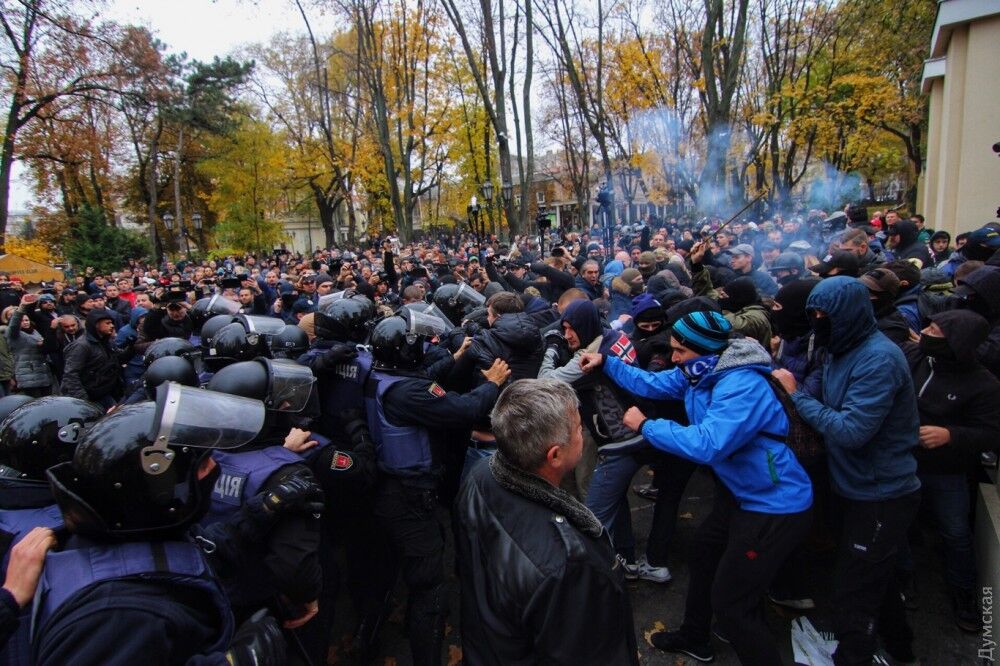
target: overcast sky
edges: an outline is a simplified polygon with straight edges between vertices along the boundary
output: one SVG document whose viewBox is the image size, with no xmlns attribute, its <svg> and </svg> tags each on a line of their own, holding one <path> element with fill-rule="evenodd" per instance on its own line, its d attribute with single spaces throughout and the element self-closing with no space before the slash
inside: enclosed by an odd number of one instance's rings
<svg viewBox="0 0 1000 666">
<path fill-rule="evenodd" d="M 210 60 L 217 55 L 223 56 L 233 51 L 241 44 L 266 41 L 272 34 L 282 31 L 304 31 L 304 25 L 293 0 L 110 0 L 101 15 L 117 22 L 145 25 L 169 46 L 169 52 L 187 52 L 191 59 Z M 20 163 L 15 163 L 9 209 L 13 211 L 29 209 L 32 200 L 31 190 L 19 179 L 22 172 Z M 316 32 L 330 31 L 330 19 L 318 16 L 313 9 L 310 19 Z"/>
</svg>

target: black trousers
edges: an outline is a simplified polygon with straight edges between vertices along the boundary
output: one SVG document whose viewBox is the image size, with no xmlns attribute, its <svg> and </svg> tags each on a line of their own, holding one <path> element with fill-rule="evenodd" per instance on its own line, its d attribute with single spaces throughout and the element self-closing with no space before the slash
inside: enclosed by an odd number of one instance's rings
<svg viewBox="0 0 1000 666">
<path fill-rule="evenodd" d="M 676 530 L 678 509 L 685 489 L 697 466 L 695 463 L 669 454 L 660 454 L 650 462 L 655 473 L 653 484 L 658 493 L 654 506 L 654 511 L 646 549 L 647 559 L 652 566 L 667 566 L 669 552 Z"/>
<path fill-rule="evenodd" d="M 832 600 L 834 613 L 834 627 L 839 643 L 833 662 L 838 665 L 870 664 L 877 645 L 877 634 L 882 636 L 891 653 L 909 651 L 913 638 L 893 572 L 898 551 L 919 508 L 920 493 L 917 491 L 897 498 L 871 502 L 836 498 L 843 520 L 839 553 L 834 572 Z"/>
<path fill-rule="evenodd" d="M 811 510 L 789 514 L 764 514 L 740 509 L 730 492 L 717 481 L 715 499 L 712 511 L 695 533 L 690 554 L 690 582 L 686 599 L 685 616 L 681 631 L 694 641 L 708 643 L 713 611 L 720 631 L 731 643 L 741 662 L 748 665 L 781 664 L 781 657 L 764 617 L 763 595 L 787 557 L 808 535 L 812 518 Z"/>
<path fill-rule="evenodd" d="M 442 663 L 442 646 L 447 605 L 444 580 L 444 561 L 443 554 L 445 546 L 444 527 L 436 517 L 437 494 L 435 490 L 411 486 L 398 479 L 386 476 L 380 480 L 376 493 L 374 508 L 375 516 L 387 535 L 408 589 L 407 631 L 415 666 L 436 665 Z"/>
</svg>

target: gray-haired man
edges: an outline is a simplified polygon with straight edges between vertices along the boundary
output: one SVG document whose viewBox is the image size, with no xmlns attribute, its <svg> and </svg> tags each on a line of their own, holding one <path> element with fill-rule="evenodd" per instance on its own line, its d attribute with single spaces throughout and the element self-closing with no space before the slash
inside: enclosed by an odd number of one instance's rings
<svg viewBox="0 0 1000 666">
<path fill-rule="evenodd" d="M 490 416 L 498 450 L 488 464 L 480 464 L 469 474 L 459 493 L 454 511 L 458 568 L 461 582 L 461 611 L 464 658 L 474 664 L 545 663 L 560 664 L 637 664 L 637 648 L 623 569 L 599 520 L 582 504 L 558 487 L 563 477 L 572 471 L 582 455 L 582 434 L 578 402 L 574 390 L 565 382 L 549 379 L 526 379 L 513 382 L 500 396 Z"/>
</svg>

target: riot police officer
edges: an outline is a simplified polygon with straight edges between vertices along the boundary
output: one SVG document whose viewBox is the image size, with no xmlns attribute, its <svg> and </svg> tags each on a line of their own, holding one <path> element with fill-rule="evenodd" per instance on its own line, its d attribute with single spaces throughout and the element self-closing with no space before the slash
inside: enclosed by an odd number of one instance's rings
<svg viewBox="0 0 1000 666">
<path fill-rule="evenodd" d="M 301 431 L 291 432 L 289 417 L 301 417 L 315 400 L 313 393 L 314 378 L 309 369 L 287 360 L 259 358 L 230 364 L 215 373 L 207 387 L 210 391 L 262 400 L 267 410 L 266 422 L 259 435 L 246 447 L 238 451 L 214 451 L 212 457 L 220 470 L 220 476 L 211 493 L 208 511 L 200 524 L 210 525 L 227 520 L 247 502 L 284 484 L 314 484 L 314 478 L 303 457 L 283 446 L 290 434 L 293 440 Z M 234 584 L 227 589 L 238 617 L 265 604 L 272 607 L 286 620 L 286 628 L 295 629 L 309 622 L 318 612 L 322 578 L 318 552 L 320 537 L 320 515 L 302 511 L 285 514 L 262 540 L 248 548 L 235 572 Z"/>
<path fill-rule="evenodd" d="M 9 414 L 0 425 L 0 539 L 3 543 L 3 565 L 5 573 L 11 549 L 35 527 L 54 529 L 62 526 L 62 517 L 45 477 L 45 470 L 53 465 L 71 460 L 77 444 L 85 432 L 103 416 L 103 410 L 96 405 L 76 398 L 49 396 L 30 401 Z M 24 612 L 12 641 L 0 655 L 0 663 L 28 663 L 30 649 L 28 631 L 31 622 Z"/>
<path fill-rule="evenodd" d="M 382 473 L 376 490 L 374 511 L 396 552 L 409 593 L 407 628 L 414 664 L 440 664 L 446 602 L 444 585 L 443 530 L 436 517 L 437 487 L 442 475 L 442 451 L 456 442 L 440 434 L 449 429 L 468 428 L 488 415 L 498 396 L 500 387 L 511 373 L 506 363 L 499 359 L 483 373 L 488 381 L 467 394 L 447 392 L 435 379 L 420 371 L 427 338 L 439 334 L 446 325 L 430 315 L 406 310 L 405 316 L 390 316 L 378 323 L 372 331 L 371 340 L 374 367 L 366 388 L 366 409 L 370 432 L 375 442 L 379 469 Z M 439 364 L 438 372 L 447 372 L 454 362 Z"/>
<path fill-rule="evenodd" d="M 66 526 L 73 533 L 59 552 L 48 552 L 37 595 L 32 624 L 32 649 L 34 664 L 134 664 L 154 656 L 163 662 L 253 664 L 284 658 L 284 647 L 275 621 L 256 616 L 233 638 L 234 621 L 228 601 L 200 549 L 186 537 L 188 528 L 206 509 L 208 496 L 220 474 L 208 451 L 240 447 L 256 436 L 264 422 L 264 406 L 257 402 L 168 383 L 158 388 L 157 401 L 124 406 L 95 424 L 81 439 L 72 461 L 53 466 L 46 473 Z"/>
</svg>

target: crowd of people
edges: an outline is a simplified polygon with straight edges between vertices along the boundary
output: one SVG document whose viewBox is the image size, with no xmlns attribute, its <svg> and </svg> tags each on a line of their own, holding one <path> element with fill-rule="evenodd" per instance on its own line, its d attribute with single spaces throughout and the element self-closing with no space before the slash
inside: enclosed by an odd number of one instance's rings
<svg viewBox="0 0 1000 666">
<path fill-rule="evenodd" d="M 461 592 L 460 627 L 465 664 L 638 664 L 628 581 L 671 582 L 670 563 L 684 561 L 690 573 L 682 625 L 647 637 L 655 649 L 712 662 L 715 639 L 730 643 L 743 664 L 781 664 L 778 642 L 765 621 L 764 600 L 802 613 L 815 609 L 816 548 L 836 549 L 829 613 L 835 664 L 916 662 L 906 611 L 916 601 L 910 533 L 922 504 L 943 540 L 954 622 L 967 633 L 982 628 L 969 502 L 973 486 L 995 464 L 1000 432 L 1000 224 L 990 223 L 954 239 L 913 217 L 848 205 L 844 211 L 746 221 L 652 219 L 611 229 L 549 230 L 509 240 L 460 234 L 403 242 L 388 236 L 351 247 L 151 265 L 136 261 L 107 276 L 86 267 L 70 280 L 26 287 L 13 275 L 0 276 L 0 532 L 5 536 L 0 612 L 3 663 L 135 663 L 152 655 L 167 664 L 326 663 L 338 595 L 350 597 L 356 660 L 372 661 L 399 577 L 406 588 L 406 630 L 414 664 L 441 664 L 447 609 L 445 516 L 450 513 Z M 677 552 L 676 523 L 685 488 L 699 467 L 715 481 L 714 504 L 684 553 Z M 655 509 L 644 552 L 637 550 L 628 493 L 640 468 L 649 466 L 653 482 L 636 489 Z"/>
</svg>

